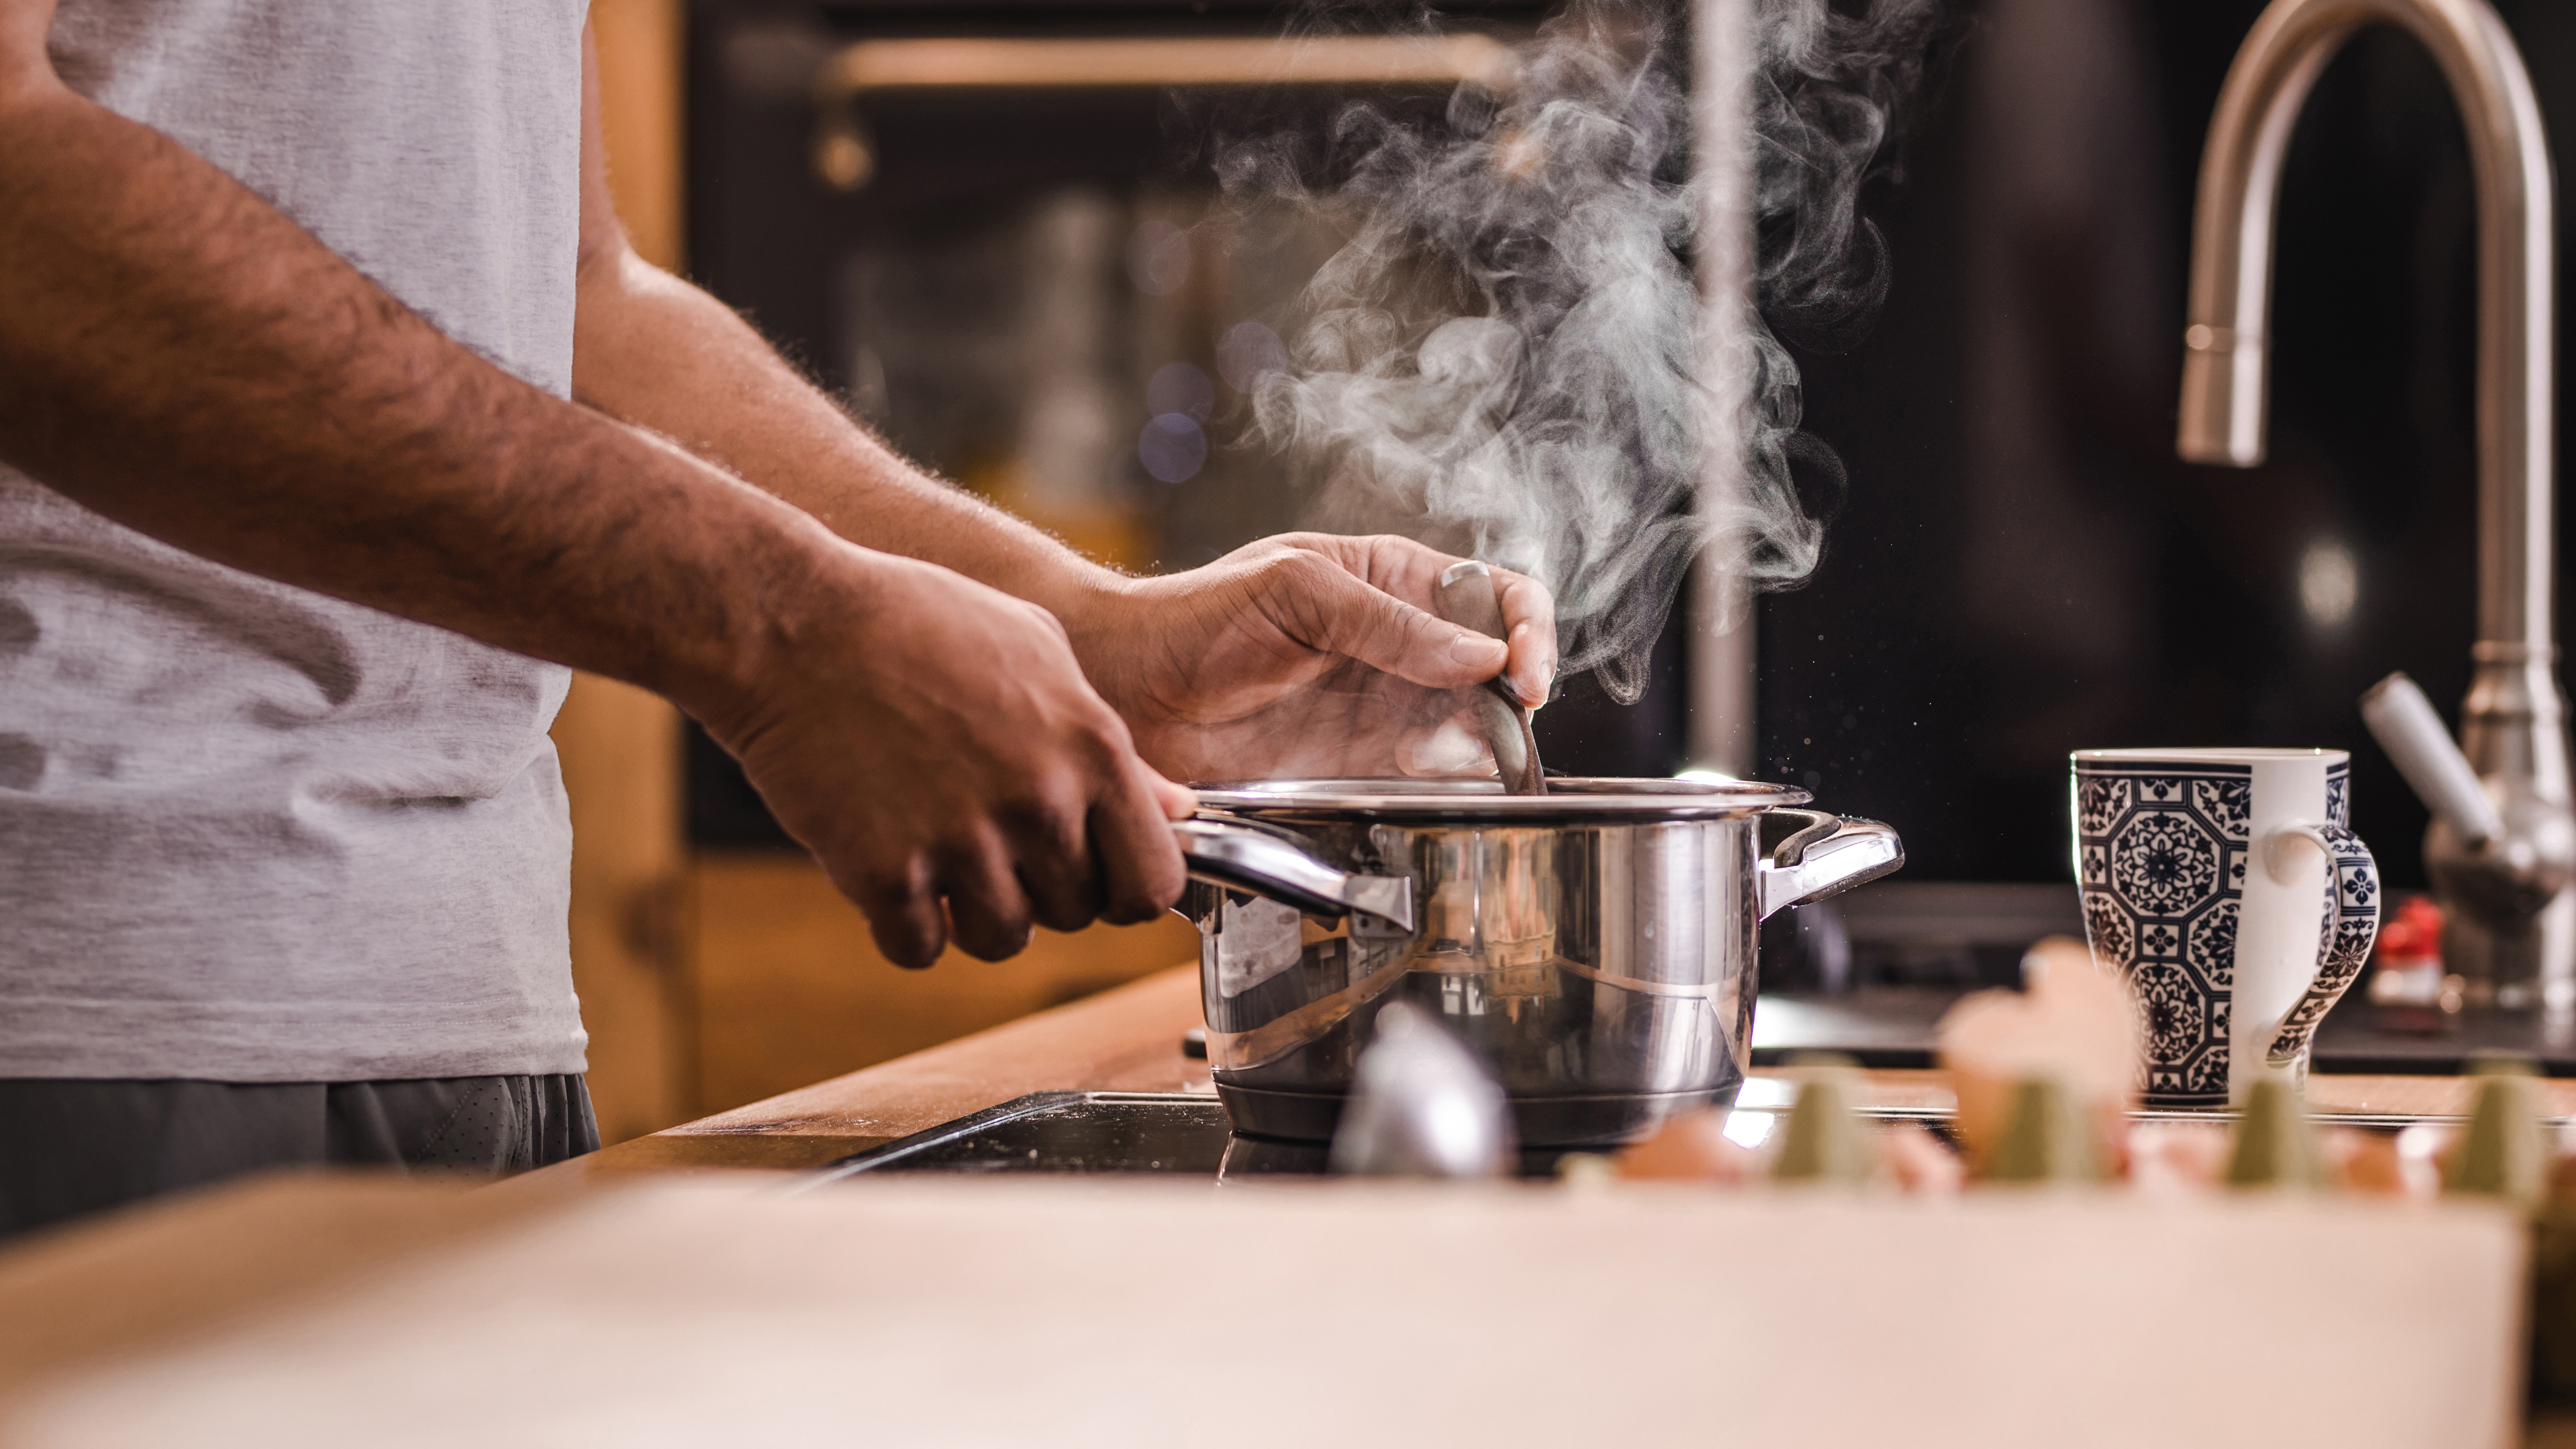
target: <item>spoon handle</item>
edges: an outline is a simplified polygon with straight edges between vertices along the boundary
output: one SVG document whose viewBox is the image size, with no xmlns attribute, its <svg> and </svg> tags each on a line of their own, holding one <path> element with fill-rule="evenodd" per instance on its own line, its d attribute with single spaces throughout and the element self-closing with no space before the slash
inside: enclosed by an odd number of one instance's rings
<svg viewBox="0 0 2576 1449">
<path fill-rule="evenodd" d="M 1477 711 L 1507 793 L 1526 795 L 1547 793 L 1527 709 L 1503 674 L 1485 683 Z M 1442 573 L 1437 594 L 1441 613 L 1448 621 L 1497 639 L 1507 638 L 1504 621 L 1490 568 L 1481 561 L 1469 560 L 1453 565 Z"/>
</svg>

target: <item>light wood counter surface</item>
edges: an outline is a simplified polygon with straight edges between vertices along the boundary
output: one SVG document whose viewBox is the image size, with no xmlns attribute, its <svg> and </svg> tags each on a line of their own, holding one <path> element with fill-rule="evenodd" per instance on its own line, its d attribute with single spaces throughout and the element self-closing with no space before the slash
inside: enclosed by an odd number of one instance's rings
<svg viewBox="0 0 2576 1449">
<path fill-rule="evenodd" d="M 764 1193 L 782 1171 L 811 1168 L 1039 1090 L 1212 1092 L 1206 1065 L 1183 1054 L 1183 1033 L 1199 1023 L 1195 968 L 1176 968 L 1082 1001 L 492 1186 L 361 1175 L 284 1174 L 163 1201 L 0 1248 L 0 1407 L 91 1365 L 176 1343 L 202 1342 L 423 1266 L 465 1256 L 502 1235 L 590 1209 L 605 1189 L 667 1174 Z M 2319 1077 L 2311 1083 L 2311 1102 L 2322 1111 L 2449 1113 L 2465 1107 L 2472 1084 L 2453 1078 Z M 1945 1108 L 1950 1096 L 1939 1072 L 1886 1070 L 1867 1074 L 1874 1101 L 1890 1107 Z M 2576 1115 L 2576 1082 L 2547 1083 L 2555 1111 Z M 2560 1422 L 2535 1424 L 2533 1442 L 2559 1442 Z"/>
</svg>

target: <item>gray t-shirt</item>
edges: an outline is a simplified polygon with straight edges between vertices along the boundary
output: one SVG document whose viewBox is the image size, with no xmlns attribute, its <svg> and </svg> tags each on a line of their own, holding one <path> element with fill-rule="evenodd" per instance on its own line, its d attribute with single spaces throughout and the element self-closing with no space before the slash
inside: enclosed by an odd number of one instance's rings
<svg viewBox="0 0 2576 1449">
<path fill-rule="evenodd" d="M 332 1080 L 581 1071 L 585 1044 L 568 965 L 569 820 L 548 728 L 568 685 L 566 670 L 196 558 L 105 520 L 22 475 L 0 467 L 0 1076 Z M 582 0 L 63 0 L 49 39 L 57 69 L 79 93 L 167 133 L 242 181 L 432 322 L 517 376 L 561 395 L 569 392 L 577 236 Z"/>
</svg>

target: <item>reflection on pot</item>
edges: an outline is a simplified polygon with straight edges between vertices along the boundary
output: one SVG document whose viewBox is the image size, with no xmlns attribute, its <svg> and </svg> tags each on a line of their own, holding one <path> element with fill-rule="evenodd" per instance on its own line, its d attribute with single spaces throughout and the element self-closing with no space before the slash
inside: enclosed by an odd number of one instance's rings
<svg viewBox="0 0 2576 1449">
<path fill-rule="evenodd" d="M 1385 1002 L 1402 999 L 1434 1012 L 1485 1059 L 1512 1098 L 1715 1098 L 1734 1089 L 1746 1060 L 1752 1002 L 1754 821 L 1750 818 L 1627 826 L 1481 827 L 1373 825 L 1359 841 L 1367 858 L 1413 874 L 1427 906 L 1413 935 L 1372 934 L 1366 915 L 1325 922 L 1272 902 L 1211 886 L 1196 886 L 1189 909 L 1202 927 L 1210 1060 L 1232 1103 L 1248 1093 L 1339 1096 Z M 1615 1136 L 1684 1102 L 1654 1099 L 1620 1104 L 1565 1102 L 1555 1116 L 1604 1118 L 1614 1125 L 1583 1137 Z M 1239 1124 L 1296 1138 L 1325 1135 L 1332 1106 L 1289 1101 Z"/>
</svg>

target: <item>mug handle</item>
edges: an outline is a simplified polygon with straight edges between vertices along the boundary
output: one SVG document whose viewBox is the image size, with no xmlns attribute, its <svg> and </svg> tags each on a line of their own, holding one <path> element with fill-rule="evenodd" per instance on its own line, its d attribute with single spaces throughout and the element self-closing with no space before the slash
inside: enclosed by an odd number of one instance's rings
<svg viewBox="0 0 2576 1449">
<path fill-rule="evenodd" d="M 2266 1054 L 2267 1066 L 2284 1067 L 2295 1064 L 2308 1046 L 2317 1025 L 2359 975 L 2370 956 L 2379 924 L 2379 892 L 2375 861 L 2362 840 L 2342 825 L 2294 823 L 2280 827 L 2266 839 L 2266 869 L 2272 869 L 2292 840 L 2304 840 L 2317 846 L 2327 857 L 2329 879 L 2320 934 L 2318 966 L 2309 988 L 2276 1028 Z"/>
</svg>

